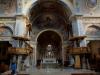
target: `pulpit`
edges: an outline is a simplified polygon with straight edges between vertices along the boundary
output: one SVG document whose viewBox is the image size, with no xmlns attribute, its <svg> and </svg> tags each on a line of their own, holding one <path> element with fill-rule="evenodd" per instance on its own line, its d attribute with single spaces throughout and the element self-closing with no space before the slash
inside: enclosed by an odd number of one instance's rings
<svg viewBox="0 0 100 75">
<path fill-rule="evenodd" d="M 84 39 L 86 36 L 79 36 L 75 37 L 71 37 L 69 40 L 71 41 L 76 45 L 72 48 L 70 48 L 70 54 L 74 55 L 75 60 L 74 67 L 77 68 L 81 68 L 81 64 L 80 55 L 86 53 L 87 53 L 87 47 L 80 47 L 80 41 Z"/>
</svg>

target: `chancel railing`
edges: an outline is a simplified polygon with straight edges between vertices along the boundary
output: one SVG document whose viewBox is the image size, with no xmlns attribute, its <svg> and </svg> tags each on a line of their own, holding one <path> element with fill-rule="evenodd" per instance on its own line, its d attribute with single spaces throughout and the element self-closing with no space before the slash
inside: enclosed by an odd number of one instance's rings
<svg viewBox="0 0 100 75">
<path fill-rule="evenodd" d="M 55 53 L 52 47 L 52 45 L 48 45 L 47 48 L 43 54 L 44 55 L 40 58 L 42 58 L 42 63 L 41 61 L 42 67 L 48 68 L 46 67 L 51 68 L 49 67 L 53 68 L 57 65 Z"/>
</svg>

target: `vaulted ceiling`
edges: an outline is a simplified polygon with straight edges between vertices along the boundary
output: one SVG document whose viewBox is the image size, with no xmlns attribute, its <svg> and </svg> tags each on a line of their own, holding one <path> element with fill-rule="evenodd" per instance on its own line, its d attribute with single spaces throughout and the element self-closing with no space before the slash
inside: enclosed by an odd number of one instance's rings
<svg viewBox="0 0 100 75">
<path fill-rule="evenodd" d="M 35 21 L 36 25 L 38 23 L 42 23 L 40 22 L 44 23 L 49 21 L 53 21 L 55 23 L 61 24 L 62 23 L 67 24 L 69 21 L 69 17 L 71 13 L 67 7 L 68 6 L 66 6 L 58 0 L 47 0 L 49 1 L 45 0 L 41 0 L 37 2 L 30 11 L 30 19 L 33 24 Z"/>
<path fill-rule="evenodd" d="M 38 0 L 33 6 L 30 10 L 30 15 L 29 13 L 30 20 L 32 24 L 32 32 L 35 32 L 36 29 L 40 30 L 47 29 L 55 29 L 60 30 L 60 32 L 64 37 L 68 38 L 70 34 L 71 35 L 73 34 L 72 31 L 71 23 L 69 19 L 69 18 L 71 15 L 72 14 L 70 10 L 67 5 L 59 0 Z"/>
</svg>

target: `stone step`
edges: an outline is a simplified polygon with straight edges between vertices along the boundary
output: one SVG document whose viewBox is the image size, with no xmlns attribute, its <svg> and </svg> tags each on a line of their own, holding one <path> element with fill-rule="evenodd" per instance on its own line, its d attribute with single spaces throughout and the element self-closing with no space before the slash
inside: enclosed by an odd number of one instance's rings
<svg viewBox="0 0 100 75">
<path fill-rule="evenodd" d="M 100 74 L 92 73 L 73 73 L 70 75 L 100 75 Z"/>
<path fill-rule="evenodd" d="M 30 75 L 28 74 L 16 74 L 19 75 Z M 12 74 L 7 74 L 10 75 Z"/>
</svg>

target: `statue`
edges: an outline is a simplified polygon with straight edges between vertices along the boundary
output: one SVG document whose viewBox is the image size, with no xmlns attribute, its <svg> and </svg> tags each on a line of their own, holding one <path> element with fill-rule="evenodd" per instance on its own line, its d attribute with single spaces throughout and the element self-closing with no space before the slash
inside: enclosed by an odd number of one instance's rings
<svg viewBox="0 0 100 75">
<path fill-rule="evenodd" d="M 50 45 L 47 45 L 47 55 L 45 56 L 50 57 L 52 56 L 52 45 L 48 44 Z"/>
</svg>

